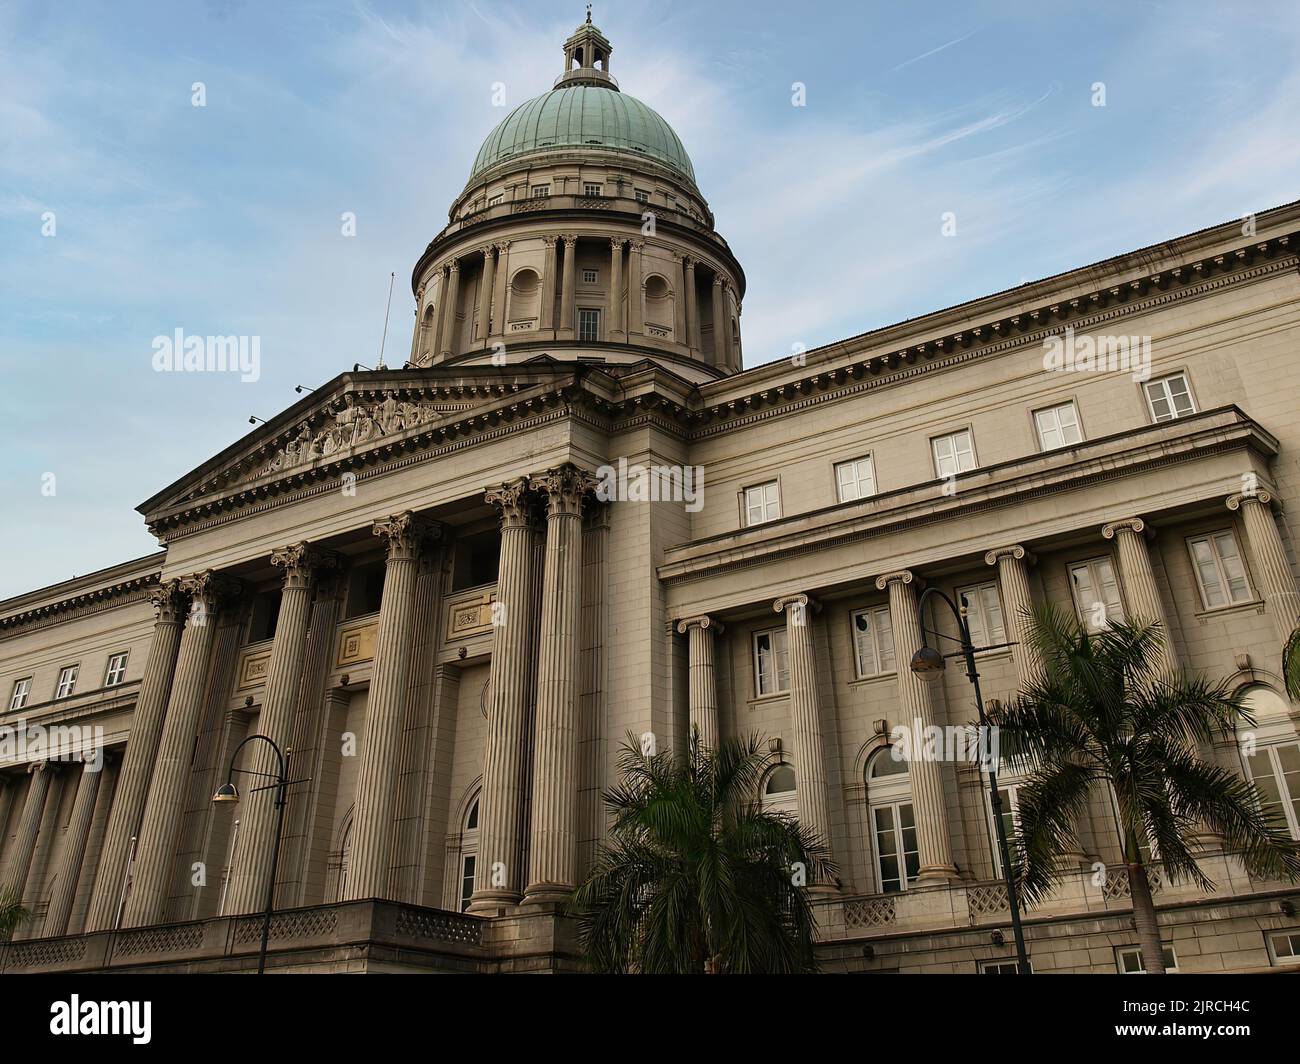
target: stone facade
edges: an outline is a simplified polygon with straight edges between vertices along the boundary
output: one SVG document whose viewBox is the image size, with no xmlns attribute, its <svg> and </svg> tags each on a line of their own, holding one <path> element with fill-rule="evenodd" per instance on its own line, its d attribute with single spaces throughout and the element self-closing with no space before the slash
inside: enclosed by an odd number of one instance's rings
<svg viewBox="0 0 1300 1064">
<path fill-rule="evenodd" d="M 975 711 L 958 670 L 927 687 L 905 667 L 919 639 L 918 590 L 931 584 L 977 601 L 984 695 L 1007 698 L 1030 670 L 1020 609 L 1043 600 L 1164 620 L 1172 664 L 1232 679 L 1249 692 L 1265 757 L 1292 757 L 1300 712 L 1281 693 L 1280 647 L 1300 616 L 1293 500 L 1299 498 L 1300 203 L 1258 214 L 1249 237 L 1236 221 L 742 372 L 739 325 L 744 279 L 684 161 L 586 137 L 576 144 L 529 144 L 478 169 L 413 272 L 416 322 L 407 366 L 343 374 L 140 506 L 162 552 L 0 603 L 0 726 L 48 732 L 52 745 L 10 742 L 0 757 L 0 880 L 16 885 L 37 916 L 0 954 L 4 971 L 250 970 L 271 870 L 275 794 L 241 781 L 237 806 L 209 801 L 229 770 L 271 771 L 261 733 L 292 753 L 270 947 L 274 971 L 565 971 L 581 967 L 572 927 L 555 907 L 582 877 L 605 830 L 600 798 L 628 732 L 680 751 L 694 725 L 707 742 L 759 731 L 797 783 L 761 797 L 824 831 L 840 869 L 840 883 L 816 894 L 823 965 L 830 971 L 974 971 L 1012 958 L 983 777 L 966 763 L 914 763 L 910 775 L 877 771 L 896 725 L 965 725 Z M 1296 885 L 1251 880 L 1230 853 L 1206 856 L 1212 892 L 1156 880 L 1161 924 L 1181 971 L 1261 969 L 1295 962 L 1274 933 L 1300 929 Z M 1112 810 L 1099 792 L 1057 895 L 1025 916 L 1034 970 L 1116 972 L 1136 942 Z M 597 492 L 604 469 L 700 470 L 703 494 L 649 501 Z M 607 41 L 589 24 L 566 43 L 561 88 L 614 94 Z M 1108 372 L 1058 358 L 1065 342 L 1113 364 Z M 1222 765 L 1248 771 L 1235 741 L 1209 751 Z M 104 750 L 96 773 L 64 755 Z"/>
</svg>

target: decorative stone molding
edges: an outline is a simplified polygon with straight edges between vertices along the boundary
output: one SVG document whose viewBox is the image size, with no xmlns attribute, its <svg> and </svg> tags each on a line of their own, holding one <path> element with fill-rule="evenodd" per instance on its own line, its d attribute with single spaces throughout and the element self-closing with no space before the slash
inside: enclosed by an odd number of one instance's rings
<svg viewBox="0 0 1300 1064">
<path fill-rule="evenodd" d="M 806 611 L 810 608 L 815 611 L 820 611 L 822 605 L 806 593 L 798 593 L 781 597 L 773 601 L 774 612 L 779 613 L 789 610 L 792 614 L 797 610 Z"/>
<path fill-rule="evenodd" d="M 153 590 L 160 585 L 157 572 L 65 598 L 56 602 L 26 610 L 0 618 L 0 632 L 7 634 L 25 630 L 35 630 L 143 600 L 151 600 Z"/>
<path fill-rule="evenodd" d="M 1280 498 L 1276 497 L 1274 493 L 1262 488 L 1252 493 L 1238 493 L 1228 496 L 1225 504 L 1230 511 L 1239 511 L 1244 503 L 1257 502 L 1279 513 L 1284 512 L 1284 508 Z"/>
<path fill-rule="evenodd" d="M 1036 559 L 1024 546 L 1017 544 L 1007 546 L 995 548 L 986 552 L 984 558 L 986 565 L 994 566 L 1003 557 L 1009 557 L 1019 560 L 1023 560 L 1032 565 Z"/>
<path fill-rule="evenodd" d="M 284 586 L 288 588 L 305 588 L 310 586 L 316 570 L 333 568 L 339 565 L 339 556 L 333 552 L 320 549 L 304 541 L 272 551 L 270 560 L 273 567 L 284 570 Z"/>
<path fill-rule="evenodd" d="M 153 588 L 148 592 L 156 623 L 177 623 L 183 619 L 186 609 L 180 580 L 172 579 Z"/>
<path fill-rule="evenodd" d="M 875 585 L 878 590 L 886 590 L 891 583 L 896 582 L 900 582 L 905 585 L 913 583 L 914 575 L 912 571 L 908 570 L 898 570 L 878 576 L 875 581 Z"/>
<path fill-rule="evenodd" d="M 567 464 L 531 478 L 528 483 L 532 490 L 546 497 L 549 515 L 581 515 L 584 503 L 596 487 L 595 473 Z"/>
<path fill-rule="evenodd" d="M 214 611 L 227 603 L 236 601 L 241 597 L 243 590 L 243 583 L 237 579 L 211 570 L 205 570 L 191 576 L 182 578 L 178 581 L 180 592 L 195 602 L 202 602 L 208 611 Z"/>
<path fill-rule="evenodd" d="M 680 634 L 687 634 L 692 627 L 697 627 L 704 630 L 712 629 L 721 635 L 725 630 L 723 623 L 707 615 L 698 615 L 681 619 L 676 622 L 676 631 Z"/>
<path fill-rule="evenodd" d="M 428 543 L 442 539 L 443 525 L 408 510 L 385 519 L 374 521 L 372 528 L 373 534 L 385 540 L 388 558 L 415 558 Z"/>
<path fill-rule="evenodd" d="M 487 504 L 496 507 L 500 514 L 503 527 L 526 527 L 532 523 L 533 500 L 528 478 L 522 477 L 485 492 L 484 499 Z"/>
<path fill-rule="evenodd" d="M 1103 526 L 1102 531 L 1103 537 L 1108 540 L 1114 539 L 1118 532 L 1131 532 L 1138 535 L 1142 535 L 1148 527 L 1144 519 L 1137 517 L 1133 517 L 1109 523 Z"/>
</svg>

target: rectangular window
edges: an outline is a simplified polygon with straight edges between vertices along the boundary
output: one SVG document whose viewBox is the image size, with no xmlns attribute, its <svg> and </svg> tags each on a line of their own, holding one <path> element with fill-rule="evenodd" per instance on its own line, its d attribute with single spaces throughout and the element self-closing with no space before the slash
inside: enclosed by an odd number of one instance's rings
<svg viewBox="0 0 1300 1064">
<path fill-rule="evenodd" d="M 787 634 L 785 628 L 778 628 L 754 634 L 754 646 L 755 689 L 759 697 L 789 691 L 789 677 L 787 647 Z"/>
<path fill-rule="evenodd" d="M 936 475 L 943 478 L 974 469 L 976 465 L 972 437 L 969 430 L 963 430 L 955 433 L 933 438 L 932 445 Z"/>
<path fill-rule="evenodd" d="M 635 199 L 639 202 L 644 204 L 649 202 L 650 194 L 648 191 L 640 189 L 635 189 L 634 191 Z"/>
<path fill-rule="evenodd" d="M 1111 621 L 1123 621 L 1124 612 L 1112 564 L 1110 558 L 1099 558 L 1073 564 L 1069 568 L 1073 596 L 1079 618 L 1091 631 L 1098 631 L 1108 626 Z"/>
<path fill-rule="evenodd" d="M 533 198 L 538 198 L 549 197 L 551 190 L 550 185 L 534 185 L 531 189 L 531 194 Z"/>
<path fill-rule="evenodd" d="M 474 889 L 476 866 L 476 855 L 470 854 L 463 857 L 462 865 L 460 911 L 464 912 L 468 909 Z"/>
<path fill-rule="evenodd" d="M 26 705 L 30 692 L 32 681 L 31 677 L 15 680 L 11 696 L 9 710 L 21 709 Z"/>
<path fill-rule="evenodd" d="M 1015 858 L 1019 813 L 1019 784 L 1000 785 L 998 791 L 1001 807 L 1002 826 L 1006 836 L 1009 851 L 1014 862 Z M 998 841 L 996 823 L 994 819 L 991 800 L 986 801 L 989 819 L 991 844 L 993 849 L 993 863 L 998 876 L 1002 876 L 1002 864 L 1000 846 Z M 998 770 L 1005 771 L 1005 767 Z"/>
<path fill-rule="evenodd" d="M 880 888 L 882 894 L 905 891 L 919 874 L 919 855 L 913 807 L 910 802 L 879 805 L 871 809 L 875 836 Z"/>
<path fill-rule="evenodd" d="M 597 197 L 602 196 L 602 184 L 584 183 L 584 196 Z"/>
<path fill-rule="evenodd" d="M 746 526 L 753 526 L 774 520 L 780 517 L 779 485 L 777 481 L 771 481 L 744 489 L 743 495 L 746 521 Z"/>
<path fill-rule="evenodd" d="M 1001 644 L 1007 641 L 998 589 L 996 581 L 957 589 L 959 606 L 964 596 L 967 610 L 967 618 L 973 645 L 978 648 Z"/>
<path fill-rule="evenodd" d="M 896 672 L 896 668 L 893 636 L 890 613 L 887 605 L 855 612 L 852 616 L 855 656 L 858 677 L 862 678 Z"/>
<path fill-rule="evenodd" d="M 128 656 L 128 652 L 120 652 L 109 656 L 104 684 L 105 688 L 121 684 L 124 681 Z"/>
<path fill-rule="evenodd" d="M 584 269 L 582 275 L 583 282 L 587 284 L 594 284 L 598 282 L 598 271 L 594 269 Z"/>
<path fill-rule="evenodd" d="M 600 322 L 600 311 L 596 309 L 581 308 L 579 312 L 579 333 L 578 338 L 580 342 L 595 342 L 599 340 Z"/>
<path fill-rule="evenodd" d="M 1300 930 L 1290 930 L 1269 935 L 1268 939 L 1269 949 L 1276 964 L 1293 965 L 1300 964 Z"/>
<path fill-rule="evenodd" d="M 1212 609 L 1249 601 L 1252 597 L 1241 556 L 1232 531 L 1226 530 L 1187 540 L 1205 608 Z"/>
<path fill-rule="evenodd" d="M 1049 450 L 1080 443 L 1083 438 L 1076 410 L 1072 401 L 1064 404 L 1035 412 L 1034 416 L 1041 450 Z"/>
<path fill-rule="evenodd" d="M 79 665 L 72 665 L 62 668 L 59 674 L 55 697 L 60 698 L 68 697 L 74 692 L 79 670 Z"/>
<path fill-rule="evenodd" d="M 980 974 L 1018 974 L 1018 960 L 995 960 L 980 962 L 979 969 Z M 1032 974 L 1032 964 L 1028 965 Z"/>
<path fill-rule="evenodd" d="M 1146 974 L 1141 949 L 1137 946 L 1116 947 L 1117 970 L 1121 974 Z M 1177 959 L 1173 947 L 1169 945 L 1162 945 L 1162 950 L 1165 968 L 1167 972 L 1177 971 Z"/>
<path fill-rule="evenodd" d="M 1246 756 L 1247 768 L 1252 781 L 1260 793 L 1264 815 L 1289 832 L 1292 838 L 1300 839 L 1300 743 L 1258 746 L 1253 753 Z"/>
<path fill-rule="evenodd" d="M 834 466 L 839 501 L 844 502 L 867 498 L 875 493 L 873 458 L 869 455 L 862 458 L 839 463 Z"/>
<path fill-rule="evenodd" d="M 499 193 L 489 197 L 487 203 L 489 207 L 499 204 L 503 202 L 503 194 Z"/>
<path fill-rule="evenodd" d="M 1168 421 L 1195 413 L 1195 406 L 1191 396 L 1187 379 L 1184 374 L 1176 374 L 1171 376 L 1148 382 L 1144 387 L 1152 418 L 1156 422 Z"/>
</svg>

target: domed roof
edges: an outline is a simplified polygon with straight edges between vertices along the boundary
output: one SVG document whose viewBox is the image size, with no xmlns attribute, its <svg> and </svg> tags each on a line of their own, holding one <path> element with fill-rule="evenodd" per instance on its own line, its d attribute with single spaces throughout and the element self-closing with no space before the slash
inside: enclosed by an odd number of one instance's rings
<svg viewBox="0 0 1300 1064">
<path fill-rule="evenodd" d="M 646 104 L 613 88 L 584 84 L 560 86 L 517 107 L 489 135 L 478 152 L 469 180 L 501 162 L 550 149 L 581 148 L 636 153 L 664 164 L 694 183 L 694 169 L 683 145 L 668 123 Z"/>
</svg>

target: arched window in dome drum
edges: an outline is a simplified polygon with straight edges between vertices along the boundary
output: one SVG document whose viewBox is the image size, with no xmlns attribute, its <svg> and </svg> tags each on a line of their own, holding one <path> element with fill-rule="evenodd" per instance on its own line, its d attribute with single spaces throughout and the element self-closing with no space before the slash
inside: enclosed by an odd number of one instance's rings
<svg viewBox="0 0 1300 1064">
<path fill-rule="evenodd" d="M 674 320 L 674 294 L 667 280 L 661 275 L 655 274 L 648 277 L 645 283 L 645 322 L 649 335 L 663 337 L 672 335 Z"/>
<path fill-rule="evenodd" d="M 529 322 L 535 323 L 540 311 L 540 278 L 533 269 L 526 267 L 516 272 L 511 280 L 507 321 L 512 326 L 523 325 Z"/>
</svg>

